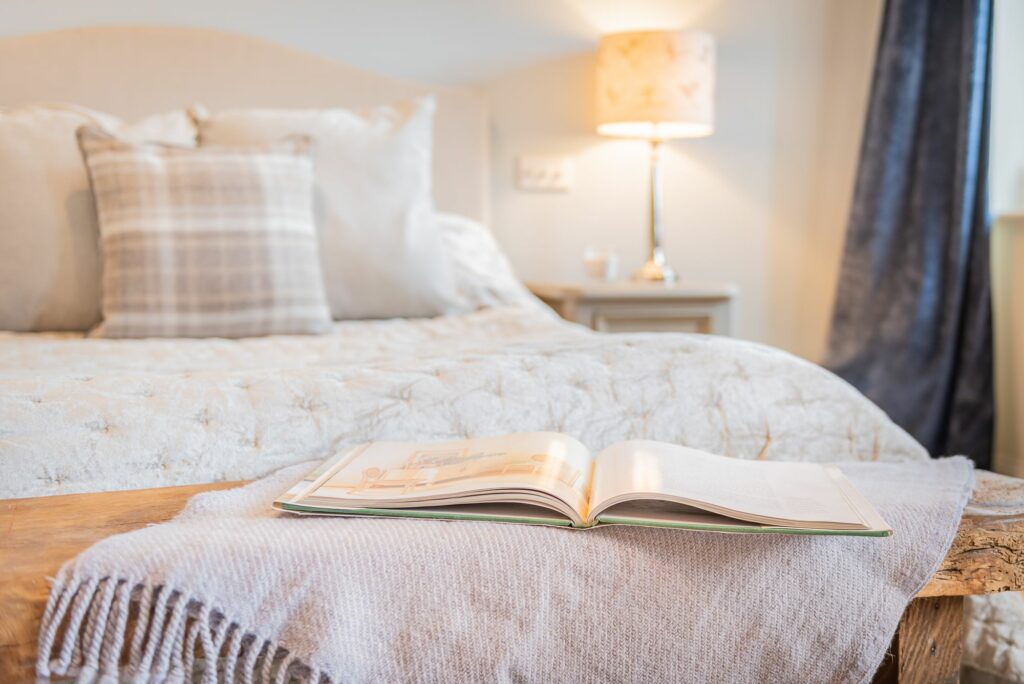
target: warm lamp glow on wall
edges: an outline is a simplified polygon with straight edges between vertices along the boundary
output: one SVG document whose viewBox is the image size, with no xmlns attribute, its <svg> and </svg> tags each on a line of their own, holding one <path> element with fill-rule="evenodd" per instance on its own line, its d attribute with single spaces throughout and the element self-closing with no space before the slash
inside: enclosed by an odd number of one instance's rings
<svg viewBox="0 0 1024 684">
<path fill-rule="evenodd" d="M 691 31 L 645 31 L 607 35 L 601 39 L 598 58 L 596 103 L 598 134 L 645 139 L 651 143 L 650 186 L 650 250 L 648 260 L 636 275 L 637 279 L 672 283 L 678 278 L 676 272 L 666 264 L 662 245 L 660 157 L 660 144 L 668 139 L 707 136 L 713 132 L 714 40 L 709 34 Z"/>
</svg>

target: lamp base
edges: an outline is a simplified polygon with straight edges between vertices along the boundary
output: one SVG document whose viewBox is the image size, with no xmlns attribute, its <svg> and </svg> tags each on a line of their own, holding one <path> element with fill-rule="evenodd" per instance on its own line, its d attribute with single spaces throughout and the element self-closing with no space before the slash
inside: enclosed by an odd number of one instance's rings
<svg viewBox="0 0 1024 684">
<path fill-rule="evenodd" d="M 661 282 L 668 284 L 672 284 L 678 281 L 678 273 L 668 265 L 658 263 L 653 260 L 648 260 L 639 271 L 634 274 L 633 279 L 638 281 Z"/>
</svg>

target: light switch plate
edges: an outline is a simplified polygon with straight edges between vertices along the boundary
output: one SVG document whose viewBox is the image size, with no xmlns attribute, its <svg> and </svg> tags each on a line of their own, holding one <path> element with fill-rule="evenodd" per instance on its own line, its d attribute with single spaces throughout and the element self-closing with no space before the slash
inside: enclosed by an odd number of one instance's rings
<svg viewBox="0 0 1024 684">
<path fill-rule="evenodd" d="M 571 157 L 562 156 L 530 155 L 518 157 L 516 165 L 516 183 L 519 190 L 537 192 L 569 192 L 575 185 L 575 163 Z"/>
</svg>

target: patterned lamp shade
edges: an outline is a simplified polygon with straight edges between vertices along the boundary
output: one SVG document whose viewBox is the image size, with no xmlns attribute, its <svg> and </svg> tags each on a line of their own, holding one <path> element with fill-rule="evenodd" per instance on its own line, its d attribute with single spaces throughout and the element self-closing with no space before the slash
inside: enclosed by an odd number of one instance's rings
<svg viewBox="0 0 1024 684">
<path fill-rule="evenodd" d="M 596 100 L 598 132 L 607 135 L 663 140 L 671 138 L 708 136 L 713 132 L 714 59 L 715 55 L 714 38 L 709 34 L 691 31 L 646 31 L 607 35 L 601 39 L 598 58 Z"/>
</svg>

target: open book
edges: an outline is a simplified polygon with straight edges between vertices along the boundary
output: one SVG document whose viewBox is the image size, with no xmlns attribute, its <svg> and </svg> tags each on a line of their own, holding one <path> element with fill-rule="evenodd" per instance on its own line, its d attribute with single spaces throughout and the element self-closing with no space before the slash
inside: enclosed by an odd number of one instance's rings
<svg viewBox="0 0 1024 684">
<path fill-rule="evenodd" d="M 273 503 L 280 510 L 296 513 L 481 520 L 581 527 L 617 524 L 737 532 L 887 536 L 892 532 L 876 511 L 835 466 L 810 463 L 749 461 L 724 457 L 686 447 L 651 441 L 617 442 L 594 456 L 579 441 L 559 433 L 537 432 L 471 440 L 438 442 L 374 442 L 349 449 L 327 460 Z"/>
</svg>

